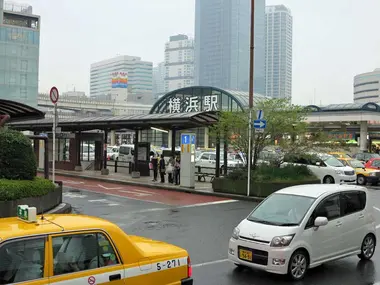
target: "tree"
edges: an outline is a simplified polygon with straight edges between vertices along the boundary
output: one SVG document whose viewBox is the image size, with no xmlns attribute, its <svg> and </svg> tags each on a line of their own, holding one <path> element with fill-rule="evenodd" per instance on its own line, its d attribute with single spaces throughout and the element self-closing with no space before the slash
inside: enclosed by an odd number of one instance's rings
<svg viewBox="0 0 380 285">
<path fill-rule="evenodd" d="M 15 131 L 4 128 L 0 128 L 0 179 L 23 180 L 33 180 L 36 175 L 37 171 L 37 163 L 36 159 L 31 143 L 30 139 L 20 132 Z"/>
<path fill-rule="evenodd" d="M 286 99 L 267 99 L 258 103 L 255 109 L 264 111 L 264 119 L 268 122 L 263 133 L 252 131 L 252 169 L 256 168 L 258 158 L 260 153 L 265 147 L 276 144 L 283 152 L 292 153 L 301 153 L 316 148 L 318 142 L 320 144 L 326 142 L 327 137 L 321 130 L 315 131 L 312 136 L 308 131 L 308 123 L 305 121 L 310 111 L 301 106 L 291 104 L 290 100 Z M 210 135 L 217 139 L 224 140 L 235 149 L 247 153 L 249 148 L 249 110 L 245 110 L 238 112 L 221 112 L 219 122 L 210 128 Z M 252 120 L 256 119 L 256 112 L 252 111 Z"/>
</svg>

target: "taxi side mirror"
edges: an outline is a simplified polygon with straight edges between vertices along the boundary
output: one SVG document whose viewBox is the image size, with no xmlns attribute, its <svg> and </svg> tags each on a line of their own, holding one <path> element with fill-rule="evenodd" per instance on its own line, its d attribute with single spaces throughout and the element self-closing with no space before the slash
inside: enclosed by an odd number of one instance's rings
<svg viewBox="0 0 380 285">
<path fill-rule="evenodd" d="M 316 227 L 325 226 L 328 224 L 328 219 L 325 217 L 317 217 L 314 222 L 314 226 Z"/>
</svg>

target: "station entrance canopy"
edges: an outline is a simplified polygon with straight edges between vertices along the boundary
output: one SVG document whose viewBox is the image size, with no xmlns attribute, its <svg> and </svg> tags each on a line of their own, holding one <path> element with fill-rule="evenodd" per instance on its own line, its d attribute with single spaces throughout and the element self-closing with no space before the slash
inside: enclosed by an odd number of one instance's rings
<svg viewBox="0 0 380 285">
<path fill-rule="evenodd" d="M 22 121 L 34 119 L 39 119 L 44 118 L 45 114 L 42 112 L 34 108 L 18 102 L 8 100 L 0 99 L 0 127 L 4 125 L 7 121 L 13 121 L 22 120 Z"/>
</svg>

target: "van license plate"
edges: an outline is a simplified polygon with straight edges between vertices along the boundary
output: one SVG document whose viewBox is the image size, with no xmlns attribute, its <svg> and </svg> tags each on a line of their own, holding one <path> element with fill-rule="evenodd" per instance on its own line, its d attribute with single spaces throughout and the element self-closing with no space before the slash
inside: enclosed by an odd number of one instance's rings
<svg viewBox="0 0 380 285">
<path fill-rule="evenodd" d="M 239 258 L 243 260 L 252 261 L 252 251 L 241 249 L 239 251 Z"/>
</svg>

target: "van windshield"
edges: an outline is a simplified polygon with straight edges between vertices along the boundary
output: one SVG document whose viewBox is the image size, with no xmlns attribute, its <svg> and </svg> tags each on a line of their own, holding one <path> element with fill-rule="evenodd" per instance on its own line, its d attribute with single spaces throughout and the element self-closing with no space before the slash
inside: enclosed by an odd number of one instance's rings
<svg viewBox="0 0 380 285">
<path fill-rule="evenodd" d="M 253 222 L 272 225 L 283 226 L 295 226 L 299 225 L 302 221 L 307 212 L 316 199 L 309 197 L 296 195 L 284 194 L 277 194 L 273 194 L 256 207 L 253 212 L 249 215 L 247 219 Z"/>
<path fill-rule="evenodd" d="M 341 162 L 336 158 L 332 156 L 331 157 L 327 157 L 323 158 L 324 162 L 328 165 L 334 167 L 344 167 L 344 164 Z"/>
</svg>

